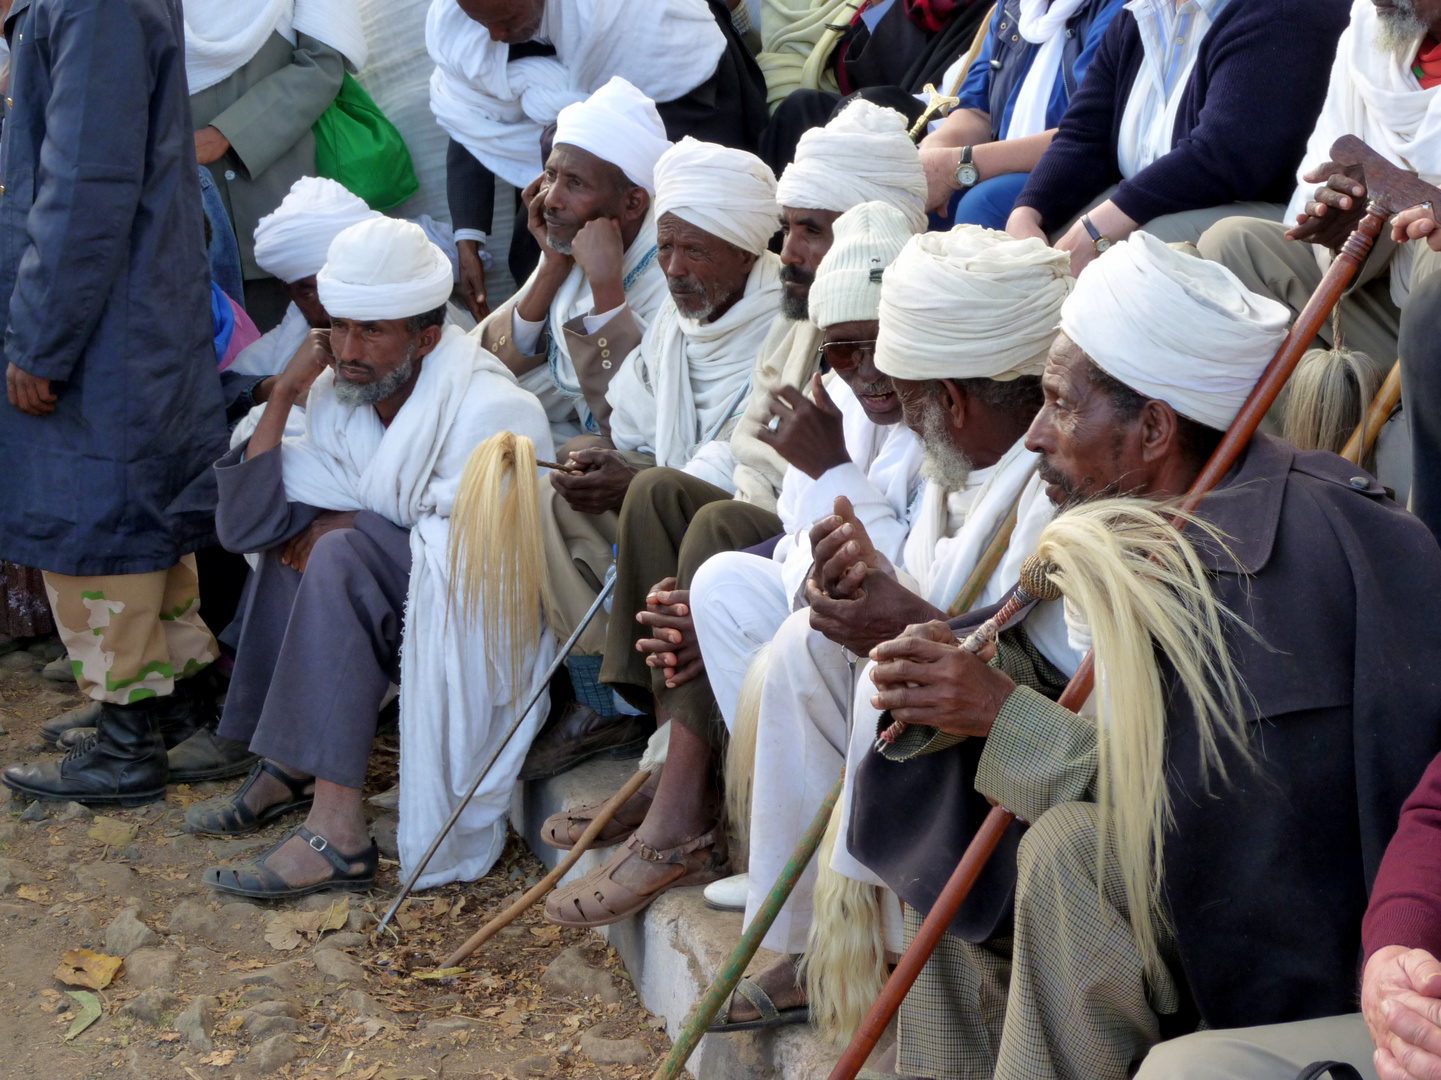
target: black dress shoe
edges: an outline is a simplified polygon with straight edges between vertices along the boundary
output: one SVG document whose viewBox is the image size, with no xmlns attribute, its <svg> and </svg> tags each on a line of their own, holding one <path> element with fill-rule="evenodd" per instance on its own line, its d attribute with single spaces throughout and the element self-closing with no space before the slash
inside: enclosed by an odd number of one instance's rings
<svg viewBox="0 0 1441 1080">
<path fill-rule="evenodd" d="M 210 726 L 197 731 L 184 741 L 168 750 L 169 782 L 182 783 L 222 779 L 245 774 L 259 756 L 250 751 L 248 744 L 222 737 Z"/>
<path fill-rule="evenodd" d="M 59 761 L 19 765 L 4 770 L 3 781 L 8 787 L 32 798 L 87 803 L 116 803 L 130 807 L 164 798 L 167 773 L 166 750 L 156 722 L 164 698 L 149 698 L 130 705 L 102 704 L 94 737 L 82 741 Z"/>
<path fill-rule="evenodd" d="M 603 717 L 578 700 L 567 705 L 557 722 L 543 730 L 532 744 L 518 779 L 525 781 L 545 779 L 562 773 L 594 757 L 604 754 L 614 757 L 639 756 L 649 737 L 655 730 L 655 719 L 650 716 Z"/>
<path fill-rule="evenodd" d="M 67 711 L 45 722 L 41 727 L 39 733 L 43 741 L 55 746 L 62 736 L 68 731 L 76 729 L 94 729 L 102 706 L 100 702 L 90 701 L 83 705 Z"/>
</svg>

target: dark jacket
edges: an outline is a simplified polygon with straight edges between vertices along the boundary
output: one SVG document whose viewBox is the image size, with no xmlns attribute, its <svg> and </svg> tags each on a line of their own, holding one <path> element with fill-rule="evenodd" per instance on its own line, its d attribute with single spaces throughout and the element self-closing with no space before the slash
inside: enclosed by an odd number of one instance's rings
<svg viewBox="0 0 1441 1080">
<path fill-rule="evenodd" d="M 1349 0 L 1231 0 L 1220 12 L 1204 38 L 1177 113 L 1172 150 L 1127 181 L 1121 178 L 1117 152 L 1121 120 L 1145 52 L 1135 16 L 1124 10 L 1113 21 L 1051 145 L 1039 161 L 1016 205 L 1036 207 L 1046 230 L 1060 229 L 1111 184 L 1121 185 L 1112 199 L 1121 210 L 1141 224 L 1162 215 L 1241 201 L 1288 202 L 1295 188 L 1295 173 L 1324 100 L 1337 42 L 1349 19 Z"/>
<path fill-rule="evenodd" d="M 212 541 L 215 482 L 211 466 L 227 446 L 214 346 L 203 217 L 184 63 L 183 27 L 180 0 L 16 0 L 5 28 L 12 48 L 9 102 L 3 133 L 3 192 L 0 196 L 0 329 L 8 362 L 51 381 L 59 397 L 54 414 L 32 418 L 0 400 L 0 486 L 0 558 L 71 575 L 139 573 L 169 568 L 180 556 Z"/>
<path fill-rule="evenodd" d="M 1270 1024 L 1354 1011 L 1363 912 L 1402 805 L 1441 743 L 1441 551 L 1427 528 L 1388 499 L 1379 485 L 1334 454 L 1298 452 L 1279 440 L 1257 435 L 1241 465 L 1201 504 L 1200 515 L 1222 529 L 1239 564 L 1200 545 L 1219 599 L 1259 636 L 1232 627 L 1228 643 L 1253 704 L 1248 718 L 1261 769 L 1252 771 L 1225 750 L 1231 784 L 1202 780 L 1194 719 L 1167 668 L 1173 706 L 1168 722 L 1167 771 L 1175 820 L 1166 840 L 1164 892 L 1184 974 L 1202 1016 L 1213 1028 Z M 937 895 L 979 821 L 971 787 L 978 739 L 900 765 L 869 754 L 858 770 L 852 836 L 861 815 L 877 815 L 855 855 L 906 896 Z M 1013 842 L 1001 867 L 989 867 L 988 894 L 973 897 L 965 930 L 979 939 L 1004 929 L 1015 872 Z M 964 827 L 942 829 L 936 816 L 958 807 Z M 917 850 L 909 866 L 885 847 Z M 923 836 L 933 851 L 895 841 Z"/>
</svg>

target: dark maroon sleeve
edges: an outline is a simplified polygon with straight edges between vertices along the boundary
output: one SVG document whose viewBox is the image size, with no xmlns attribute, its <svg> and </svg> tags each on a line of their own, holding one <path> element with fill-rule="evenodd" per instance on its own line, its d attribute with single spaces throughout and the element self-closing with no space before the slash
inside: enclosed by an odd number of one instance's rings
<svg viewBox="0 0 1441 1080">
<path fill-rule="evenodd" d="M 1366 958 L 1385 946 L 1398 945 L 1425 950 L 1441 958 L 1441 754 L 1432 761 L 1415 790 L 1403 806 L 1397 831 L 1386 849 L 1363 923 L 1363 945 Z"/>
</svg>

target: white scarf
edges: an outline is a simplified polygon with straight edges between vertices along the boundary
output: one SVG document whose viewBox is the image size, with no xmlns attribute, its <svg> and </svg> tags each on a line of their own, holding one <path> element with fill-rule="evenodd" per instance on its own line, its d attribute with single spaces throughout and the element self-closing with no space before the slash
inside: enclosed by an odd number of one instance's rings
<svg viewBox="0 0 1441 1080">
<path fill-rule="evenodd" d="M 513 700 L 534 691 L 531 685 L 514 695 L 507 671 L 489 667 L 483 642 L 459 622 L 449 604 L 448 561 L 449 519 L 462 471 L 473 449 L 488 437 L 507 428 L 532 438 L 538 457 L 553 455 L 549 427 L 537 403 L 517 387 L 513 375 L 456 327 L 446 327 L 439 346 L 426 357 L 412 395 L 386 429 L 373 408 L 343 406 L 335 399 L 333 371 L 322 372 L 309 393 L 303 436 L 282 441 L 282 466 L 288 500 L 339 510 L 369 510 L 410 531 L 412 565 L 406 602 L 401 660 L 401 792 L 399 838 L 402 872 L 407 873 L 457 804 L 480 762 L 493 750 L 513 717 Z M 503 847 L 511 789 L 532 737 L 547 712 L 544 698 L 512 740 L 419 883 L 422 888 L 485 874 Z M 554 654 L 554 640 L 548 631 L 536 645 L 530 679 L 538 678 Z"/>
<path fill-rule="evenodd" d="M 482 25 L 467 17 L 454 0 L 432 0 L 426 27 L 427 48 L 436 66 L 431 82 L 431 109 L 442 128 L 494 173 L 521 189 L 541 172 L 540 133 L 566 105 L 583 100 L 613 77 L 620 75 L 658 103 L 682 97 L 713 74 L 725 46 L 725 38 L 703 0 L 547 0 L 537 40 L 553 44 L 555 57 L 531 57 L 508 64 L 509 45 L 494 42 Z"/>
<path fill-rule="evenodd" d="M 354 72 L 363 69 L 369 56 L 359 13 L 353 0 L 183 0 L 188 88 L 192 95 L 220 83 L 253 59 L 273 32 L 295 45 L 297 33 L 304 33 L 341 52 Z"/>
<path fill-rule="evenodd" d="M 1298 187 L 1287 210 L 1286 221 L 1294 221 L 1319 184 L 1304 181 L 1305 174 L 1330 159 L 1330 146 L 1343 134 L 1354 134 L 1393 163 L 1418 174 L 1426 183 L 1441 184 L 1441 86 L 1423 90 L 1409 67 L 1416 56 L 1418 41 L 1401 56 L 1375 48 L 1378 19 L 1373 0 L 1354 0 L 1350 24 L 1341 36 L 1331 73 L 1328 93 L 1297 175 Z M 1409 296 L 1411 269 L 1417 244 L 1426 244 L 1422 239 L 1398 247 L 1391 263 L 1391 298 L 1400 307 Z M 1323 266 L 1329 264 L 1330 254 L 1322 247 L 1313 248 Z"/>
<path fill-rule="evenodd" d="M 724 315 L 711 323 L 700 323 L 680 315 L 673 300 L 667 298 L 642 340 L 614 377 L 606 394 L 613 410 L 610 420 L 612 440 L 618 449 L 653 453 L 659 466 L 683 469 L 749 379 L 760 346 L 780 303 L 779 258 L 766 251 L 757 260 L 745 284 L 744 294 Z"/>
<path fill-rule="evenodd" d="M 310 330 L 309 323 L 296 305 L 292 302 L 287 308 L 281 322 L 240 352 L 227 370 L 233 373 L 251 376 L 273 376 L 281 373 L 304 341 Z"/>
<path fill-rule="evenodd" d="M 1001 139 L 1015 139 L 1039 134 L 1047 130 L 1047 114 L 1061 64 L 1066 39 L 1065 29 L 1068 21 L 1087 0 L 1020 0 L 1019 32 L 1027 42 L 1040 46 L 1033 58 L 1017 94 L 1008 127 L 1001 135 Z"/>
</svg>

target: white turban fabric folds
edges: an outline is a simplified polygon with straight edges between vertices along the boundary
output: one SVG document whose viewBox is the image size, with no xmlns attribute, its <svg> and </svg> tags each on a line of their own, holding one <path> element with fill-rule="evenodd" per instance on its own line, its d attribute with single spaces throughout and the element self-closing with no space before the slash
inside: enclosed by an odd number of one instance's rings
<svg viewBox="0 0 1441 1080">
<path fill-rule="evenodd" d="M 297 180 L 276 210 L 259 220 L 254 233 L 256 262 L 264 270 L 284 282 L 291 283 L 317 274 L 326 261 L 331 242 L 348 227 L 381 215 L 335 180 L 316 177 L 303 177 Z"/>
<path fill-rule="evenodd" d="M 887 375 L 914 381 L 973 378 L 1007 381 L 1023 375 L 1040 375 L 1057 330 L 1062 305 L 1074 284 L 1069 272 L 1069 256 L 1034 238 L 1017 240 L 1002 232 L 963 224 L 945 233 L 931 232 L 912 237 L 883 277 L 875 365 Z"/>
<path fill-rule="evenodd" d="M 584 101 L 565 106 L 557 116 L 554 143 L 575 146 L 617 166 L 634 183 L 655 196 L 654 168 L 659 159 L 671 146 L 654 102 L 625 79 L 616 75 Z"/>
<path fill-rule="evenodd" d="M 753 254 L 761 255 L 778 226 L 779 206 L 775 199 L 776 181 L 772 170 L 754 154 L 685 137 L 663 154 L 654 167 L 656 218 L 668 212 L 703 230 Z"/>
<path fill-rule="evenodd" d="M 1108 375 L 1149 398 L 1166 402 L 1181 415 L 1214 429 L 1226 430 L 1285 337 L 1292 316 L 1287 306 L 1250 292 L 1232 272 L 1221 265 L 1182 253 L 1143 231 L 1116 245 L 1089 266 L 1061 311 L 1061 329 Z"/>
<path fill-rule="evenodd" d="M 907 132 L 906 120 L 899 112 L 857 98 L 824 127 L 810 130 L 801 135 L 793 162 L 785 169 L 778 183 L 777 201 L 784 206 L 844 212 L 863 202 L 882 200 L 906 212 L 914 232 L 922 232 L 928 223 L 925 209 L 928 187 L 917 149 Z"/>
<path fill-rule="evenodd" d="M 423 229 L 411 222 L 379 216 L 343 230 L 331 244 L 326 264 L 316 276 L 320 301 L 331 317 L 369 321 L 407 318 L 429 312 L 447 303 L 453 284 L 450 262 L 442 250 L 428 239 Z"/>
</svg>

